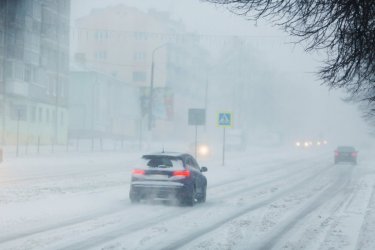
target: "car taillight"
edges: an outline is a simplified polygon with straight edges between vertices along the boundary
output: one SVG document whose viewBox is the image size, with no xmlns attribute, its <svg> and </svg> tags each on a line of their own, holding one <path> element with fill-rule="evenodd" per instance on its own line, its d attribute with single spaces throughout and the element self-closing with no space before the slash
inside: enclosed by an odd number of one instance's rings
<svg viewBox="0 0 375 250">
<path fill-rule="evenodd" d="M 173 172 L 173 176 L 185 177 L 189 177 L 190 175 L 190 171 L 188 170 L 184 170 L 182 171 L 175 171 Z"/>
<path fill-rule="evenodd" d="M 134 169 L 133 171 L 132 169 L 132 174 L 135 175 L 144 175 L 145 173 L 145 171 L 144 170 Z"/>
<path fill-rule="evenodd" d="M 337 151 L 335 151 L 335 156 L 339 156 L 339 152 Z"/>
<path fill-rule="evenodd" d="M 353 152 L 352 155 L 352 157 L 357 157 L 357 153 L 355 152 Z"/>
</svg>

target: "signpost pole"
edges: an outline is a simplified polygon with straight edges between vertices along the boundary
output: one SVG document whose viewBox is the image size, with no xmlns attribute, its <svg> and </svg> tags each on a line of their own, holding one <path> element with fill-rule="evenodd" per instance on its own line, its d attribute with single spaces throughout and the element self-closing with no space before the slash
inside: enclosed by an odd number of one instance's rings
<svg viewBox="0 0 375 250">
<path fill-rule="evenodd" d="M 19 110 L 17 110 L 17 129 L 16 144 L 16 157 L 20 156 L 19 155 L 19 133 L 20 121 L 21 111 Z"/>
<path fill-rule="evenodd" d="M 232 114 L 229 112 L 220 112 L 222 113 L 218 113 L 218 118 L 217 123 L 218 121 L 218 126 L 224 127 L 223 128 L 223 145 L 222 160 L 222 164 L 224 167 L 225 163 L 225 148 L 226 144 L 225 139 L 226 139 L 225 132 L 225 128 L 227 127 L 231 127 L 232 125 Z"/>
<path fill-rule="evenodd" d="M 198 126 L 196 124 L 195 129 L 195 152 L 194 150 L 195 154 L 195 158 L 197 158 L 197 130 Z"/>
<path fill-rule="evenodd" d="M 223 129 L 223 147 L 222 160 L 222 164 L 224 167 L 225 163 L 225 126 Z"/>
</svg>

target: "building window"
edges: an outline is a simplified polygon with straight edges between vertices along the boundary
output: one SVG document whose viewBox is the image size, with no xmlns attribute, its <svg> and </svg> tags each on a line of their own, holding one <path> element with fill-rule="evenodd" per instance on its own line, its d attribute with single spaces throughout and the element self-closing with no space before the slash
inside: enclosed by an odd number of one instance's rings
<svg viewBox="0 0 375 250">
<path fill-rule="evenodd" d="M 148 34 L 144 32 L 134 32 L 134 36 L 135 40 L 140 40 L 138 41 L 143 40 L 148 40 Z"/>
<path fill-rule="evenodd" d="M 24 80 L 27 82 L 31 82 L 32 78 L 32 71 L 30 65 L 25 65 Z"/>
<path fill-rule="evenodd" d="M 5 65 L 5 76 L 9 78 L 13 78 L 13 63 L 11 62 L 7 62 Z"/>
<path fill-rule="evenodd" d="M 34 106 L 32 107 L 31 108 L 31 122 L 35 122 L 36 120 L 36 107 Z"/>
<path fill-rule="evenodd" d="M 39 122 L 40 124 L 43 120 L 43 111 L 41 107 L 40 106 L 39 110 L 38 114 L 39 112 L 38 117 Z"/>
<path fill-rule="evenodd" d="M 133 81 L 137 82 L 141 82 L 146 81 L 146 73 L 142 71 L 134 71 L 133 74 Z"/>
<path fill-rule="evenodd" d="M 27 109 L 25 105 L 11 105 L 10 108 L 10 116 L 12 120 L 19 120 L 26 121 L 27 119 Z"/>
<path fill-rule="evenodd" d="M 56 96 L 56 81 L 55 76 L 50 75 L 48 78 L 49 79 L 47 89 L 46 91 L 47 95 L 51 95 Z"/>
<path fill-rule="evenodd" d="M 146 56 L 145 52 L 134 52 L 133 57 L 134 61 L 140 62 L 144 62 L 146 60 Z"/>
<path fill-rule="evenodd" d="M 109 36 L 108 31 L 96 31 L 95 34 L 95 38 L 97 41 L 101 41 L 107 39 L 108 39 Z"/>
<path fill-rule="evenodd" d="M 23 64 L 21 63 L 16 63 L 15 74 L 15 78 L 19 80 L 24 80 L 24 74 L 25 68 Z"/>
<path fill-rule="evenodd" d="M 53 81 L 55 82 L 52 82 L 52 92 L 53 96 L 57 96 L 57 82 Z"/>
<path fill-rule="evenodd" d="M 61 111 L 60 120 L 60 124 L 63 125 L 64 125 L 64 113 L 65 112 Z"/>
<path fill-rule="evenodd" d="M 69 80 L 68 78 L 64 78 L 63 84 L 60 85 L 60 95 L 63 99 L 66 95 L 67 85 Z"/>
<path fill-rule="evenodd" d="M 0 46 L 3 47 L 5 44 L 3 39 L 4 35 L 4 33 L 1 29 L 0 31 Z M 2 48 L 1 50 L 0 51 L 0 56 L 2 56 L 4 52 Z"/>
<path fill-rule="evenodd" d="M 50 121 L 50 113 L 48 107 L 46 110 L 46 123 L 49 123 Z"/>
<path fill-rule="evenodd" d="M 107 52 L 105 51 L 99 51 L 95 52 L 95 59 L 98 60 L 103 60 L 107 59 Z"/>
<path fill-rule="evenodd" d="M 56 121 L 57 117 L 56 110 L 53 110 L 52 115 L 52 123 L 55 124 L 57 120 Z"/>
<path fill-rule="evenodd" d="M 37 67 L 32 67 L 32 72 L 33 70 L 32 77 L 32 81 L 35 83 L 39 82 L 39 72 Z"/>
</svg>

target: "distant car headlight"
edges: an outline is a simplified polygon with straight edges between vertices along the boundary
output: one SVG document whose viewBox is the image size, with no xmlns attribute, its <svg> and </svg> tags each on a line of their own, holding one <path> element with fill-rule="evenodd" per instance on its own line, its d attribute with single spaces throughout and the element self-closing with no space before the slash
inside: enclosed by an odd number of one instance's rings
<svg viewBox="0 0 375 250">
<path fill-rule="evenodd" d="M 301 143 L 299 142 L 297 142 L 294 144 L 298 147 L 302 146 L 301 145 Z"/>
<path fill-rule="evenodd" d="M 308 142 L 304 142 L 304 146 L 307 147 L 311 146 L 310 145 L 310 143 Z"/>
<path fill-rule="evenodd" d="M 207 156 L 209 154 L 210 150 L 208 146 L 206 145 L 199 145 L 198 148 L 198 155 L 203 156 Z"/>
<path fill-rule="evenodd" d="M 320 140 L 319 142 L 318 140 L 316 144 L 318 145 L 316 146 L 318 146 L 322 145 L 321 144 Z"/>
</svg>

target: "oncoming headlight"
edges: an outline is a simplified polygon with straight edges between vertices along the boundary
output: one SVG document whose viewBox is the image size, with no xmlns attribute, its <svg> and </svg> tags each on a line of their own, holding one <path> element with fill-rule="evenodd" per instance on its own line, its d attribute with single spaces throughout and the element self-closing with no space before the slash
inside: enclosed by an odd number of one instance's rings
<svg viewBox="0 0 375 250">
<path fill-rule="evenodd" d="M 209 150 L 210 151 L 208 146 L 206 145 L 199 145 L 198 148 L 198 155 L 202 156 L 206 156 L 209 154 Z"/>
</svg>

